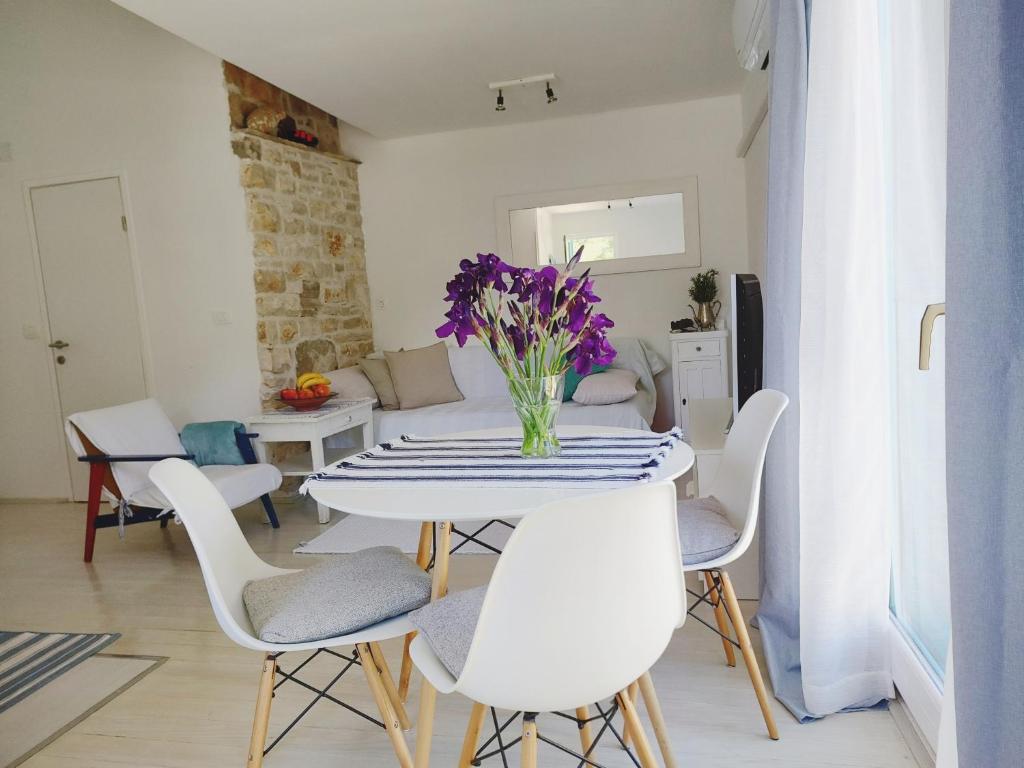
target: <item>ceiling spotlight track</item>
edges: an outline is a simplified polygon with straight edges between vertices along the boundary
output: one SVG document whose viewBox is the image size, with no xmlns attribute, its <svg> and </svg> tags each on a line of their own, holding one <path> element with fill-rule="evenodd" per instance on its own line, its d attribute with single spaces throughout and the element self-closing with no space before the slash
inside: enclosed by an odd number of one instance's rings
<svg viewBox="0 0 1024 768">
<path fill-rule="evenodd" d="M 557 79 L 554 73 L 540 75 L 530 76 L 512 80 L 489 83 L 489 89 L 497 92 L 495 111 L 501 112 L 506 110 L 504 99 L 503 90 L 515 86 L 526 86 L 537 83 L 544 83 L 546 96 L 548 104 L 556 103 L 558 99 L 550 83 Z"/>
</svg>

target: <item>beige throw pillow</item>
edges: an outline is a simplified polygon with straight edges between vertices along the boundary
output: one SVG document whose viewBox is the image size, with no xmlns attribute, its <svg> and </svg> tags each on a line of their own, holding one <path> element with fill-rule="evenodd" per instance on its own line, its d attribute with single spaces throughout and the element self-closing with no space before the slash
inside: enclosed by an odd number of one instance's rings
<svg viewBox="0 0 1024 768">
<path fill-rule="evenodd" d="M 349 400 L 370 399 L 375 406 L 378 402 L 378 397 L 375 389 L 359 365 L 349 367 L 323 373 L 331 381 L 332 389 L 339 394 L 342 399 Z"/>
<path fill-rule="evenodd" d="M 637 394 L 636 386 L 638 379 L 638 374 L 632 370 L 624 369 L 610 369 L 604 372 L 591 374 L 583 378 L 573 395 L 573 401 L 585 405 L 607 405 L 626 401 Z"/>
<path fill-rule="evenodd" d="M 376 358 L 365 358 L 359 361 L 359 366 L 372 385 L 383 410 L 394 410 L 400 407 L 387 360 Z"/>
<path fill-rule="evenodd" d="M 433 345 L 417 349 L 395 352 L 385 351 L 385 355 L 400 408 L 406 410 L 431 405 L 460 401 L 464 399 L 454 380 L 451 370 L 446 346 L 443 341 Z"/>
</svg>

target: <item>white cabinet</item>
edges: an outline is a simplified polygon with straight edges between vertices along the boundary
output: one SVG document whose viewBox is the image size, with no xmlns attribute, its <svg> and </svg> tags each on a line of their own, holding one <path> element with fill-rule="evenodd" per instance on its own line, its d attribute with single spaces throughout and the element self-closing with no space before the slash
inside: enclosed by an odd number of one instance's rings
<svg viewBox="0 0 1024 768">
<path fill-rule="evenodd" d="M 691 400 L 728 397 L 729 392 L 728 371 L 728 331 L 717 331 L 670 334 L 672 351 L 675 423 L 689 436 L 690 419 L 688 405 Z"/>
</svg>

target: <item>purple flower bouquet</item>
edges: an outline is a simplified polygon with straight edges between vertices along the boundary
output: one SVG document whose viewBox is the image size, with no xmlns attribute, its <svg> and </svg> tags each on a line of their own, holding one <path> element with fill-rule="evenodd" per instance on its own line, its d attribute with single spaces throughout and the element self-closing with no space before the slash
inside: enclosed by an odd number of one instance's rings
<svg viewBox="0 0 1024 768">
<path fill-rule="evenodd" d="M 594 292 L 588 269 L 578 279 L 570 275 L 583 256 L 581 247 L 561 271 L 552 265 L 537 269 L 511 267 L 492 254 L 477 254 L 477 261 L 461 260 L 459 272 L 448 283 L 446 301 L 452 305 L 445 315 L 449 320 L 435 331 L 439 338 L 454 336 L 461 347 L 471 335 L 482 340 L 506 375 L 512 400 L 523 426 L 522 456 L 549 457 L 561 452 L 554 428 L 561 402 L 564 373 L 572 366 L 579 375 L 587 375 L 594 364 L 608 365 L 616 355 L 605 334 L 614 322 L 593 308 L 601 300 Z"/>
</svg>

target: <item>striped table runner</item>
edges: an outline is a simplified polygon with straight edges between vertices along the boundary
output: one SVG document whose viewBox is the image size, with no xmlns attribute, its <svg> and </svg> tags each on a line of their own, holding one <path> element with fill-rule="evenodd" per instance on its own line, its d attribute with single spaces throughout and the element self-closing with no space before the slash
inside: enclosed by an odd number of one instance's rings
<svg viewBox="0 0 1024 768">
<path fill-rule="evenodd" d="M 86 634 L 19 632 L 0 632 L 0 714 L 119 638 L 120 634 Z"/>
<path fill-rule="evenodd" d="M 521 439 L 517 437 L 430 438 L 408 435 L 335 463 L 308 477 L 301 489 L 304 494 L 315 484 L 448 484 L 456 483 L 502 486 L 550 486 L 581 485 L 609 487 L 650 480 L 655 470 L 682 439 L 682 431 L 674 428 L 671 432 L 634 435 L 599 435 L 561 437 L 562 455 L 546 459 L 524 458 L 519 454 Z"/>
</svg>

